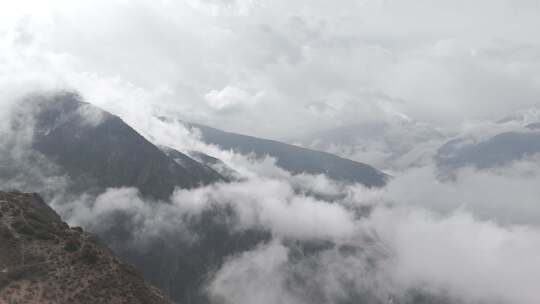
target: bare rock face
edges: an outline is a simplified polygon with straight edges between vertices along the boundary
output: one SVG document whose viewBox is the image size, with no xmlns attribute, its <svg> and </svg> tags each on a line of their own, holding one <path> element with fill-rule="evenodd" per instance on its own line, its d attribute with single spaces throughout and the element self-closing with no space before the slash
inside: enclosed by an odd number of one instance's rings
<svg viewBox="0 0 540 304">
<path fill-rule="evenodd" d="M 0 192 L 0 304 L 33 303 L 131 303 L 172 303 L 160 291 L 145 283 L 140 273 L 131 266 L 123 263 L 116 259 L 108 248 L 103 245 L 93 236 L 76 227 L 69 227 L 38 195 L 15 192 Z"/>
</svg>

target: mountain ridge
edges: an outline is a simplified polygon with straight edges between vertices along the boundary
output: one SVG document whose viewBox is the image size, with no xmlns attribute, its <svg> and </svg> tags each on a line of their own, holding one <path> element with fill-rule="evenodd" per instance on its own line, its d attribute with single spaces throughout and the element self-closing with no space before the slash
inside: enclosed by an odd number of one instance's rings
<svg viewBox="0 0 540 304">
<path fill-rule="evenodd" d="M 247 155 L 253 153 L 258 157 L 270 156 L 276 158 L 276 165 L 294 174 L 308 173 L 309 174 L 325 174 L 330 178 L 339 181 L 356 183 L 360 183 L 368 187 L 381 187 L 385 185 L 389 176 L 369 165 L 344 158 L 338 156 L 330 153 L 310 149 L 273 140 L 259 138 L 251 136 L 227 132 L 200 124 L 187 122 L 182 122 L 190 130 L 199 130 L 201 134 L 201 140 L 209 144 L 214 144 L 226 150 L 232 150 L 239 153 Z"/>
</svg>

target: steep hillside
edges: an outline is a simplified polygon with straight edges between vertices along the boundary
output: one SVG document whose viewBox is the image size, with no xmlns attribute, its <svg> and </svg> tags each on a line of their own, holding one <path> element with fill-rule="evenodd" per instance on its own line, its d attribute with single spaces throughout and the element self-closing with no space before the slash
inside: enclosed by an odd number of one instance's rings
<svg viewBox="0 0 540 304">
<path fill-rule="evenodd" d="M 185 167 L 173 160 L 129 126 L 118 117 L 81 101 L 78 95 L 70 93 L 60 93 L 48 97 L 38 96 L 30 100 L 30 110 L 34 111 L 35 127 L 33 147 L 62 168 L 73 181 L 72 187 L 75 192 L 94 190 L 99 191 L 109 187 L 137 187 L 144 196 L 159 199 L 167 199 L 175 187 L 190 188 L 223 180 L 221 176 L 213 172 L 205 171 L 207 168 L 193 160 Z"/>
<path fill-rule="evenodd" d="M 49 207 L 37 195 L 14 192 L 0 192 L 0 303 L 4 304 L 29 303 L 51 304 L 72 303 L 146 303 L 172 303 L 161 292 L 145 283 L 139 272 L 132 267 L 117 260 L 106 247 L 94 237 L 78 228 L 71 228 Z"/>
</svg>

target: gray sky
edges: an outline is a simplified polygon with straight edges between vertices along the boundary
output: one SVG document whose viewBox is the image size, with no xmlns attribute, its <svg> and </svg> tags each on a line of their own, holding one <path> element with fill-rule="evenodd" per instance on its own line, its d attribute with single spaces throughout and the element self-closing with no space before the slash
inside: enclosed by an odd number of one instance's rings
<svg viewBox="0 0 540 304">
<path fill-rule="evenodd" d="M 477 0 L 473 1 L 411 0 L 347 0 L 335 1 L 309 0 L 222 0 L 150 1 L 21 1 L 3 3 L 0 12 L 0 86 L 5 94 L 38 88 L 73 88 L 81 91 L 88 100 L 119 114 L 129 108 L 147 107 L 173 110 L 183 117 L 229 130 L 276 138 L 292 137 L 311 131 L 355 123 L 387 120 L 399 114 L 440 126 L 453 126 L 479 118 L 497 118 L 515 110 L 536 105 L 540 91 L 540 37 L 536 34 L 540 25 L 540 2 L 533 0 Z"/>
</svg>

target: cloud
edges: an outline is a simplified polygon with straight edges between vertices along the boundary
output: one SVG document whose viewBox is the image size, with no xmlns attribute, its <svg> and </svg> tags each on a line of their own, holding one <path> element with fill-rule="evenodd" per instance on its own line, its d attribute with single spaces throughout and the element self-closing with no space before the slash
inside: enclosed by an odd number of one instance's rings
<svg viewBox="0 0 540 304">
<path fill-rule="evenodd" d="M 256 103 L 258 96 L 253 96 L 248 92 L 239 88 L 232 86 L 227 86 L 219 91 L 214 89 L 204 96 L 206 101 L 214 108 L 219 111 Z"/>
<path fill-rule="evenodd" d="M 187 150 L 194 148 L 221 157 L 244 177 L 240 181 L 227 184 L 218 184 L 191 190 L 177 189 L 168 203 L 143 200 L 136 189 L 110 189 L 96 197 L 83 196 L 76 200 L 58 195 L 52 204 L 71 224 L 79 225 L 104 236 L 114 227 L 126 232 L 127 239 L 113 244 L 135 252 L 145 252 L 159 240 L 168 239 L 171 247 L 190 248 L 201 236 L 201 231 L 193 228 L 209 213 L 221 210 L 219 221 L 226 223 L 222 228 L 233 234 L 249 231 L 264 231 L 269 233 L 269 239 L 254 243 L 254 247 L 224 256 L 226 261 L 213 272 L 209 270 L 208 293 L 217 301 L 247 303 L 255 297 L 270 301 L 278 299 L 290 303 L 338 303 L 344 300 L 371 298 L 374 302 L 402 301 L 419 292 L 437 298 L 449 298 L 467 303 L 500 301 L 504 303 L 537 303 L 534 280 L 539 274 L 539 262 L 535 256 L 539 240 L 537 196 L 539 170 L 536 159 L 527 159 L 496 170 L 479 171 L 468 168 L 459 171 L 452 180 L 440 179 L 434 165 L 408 169 L 395 176 L 386 188 L 374 189 L 335 182 L 322 175 L 293 175 L 275 166 L 275 160 L 269 158 L 258 160 L 201 143 L 196 133 L 189 133 L 181 124 L 151 117 L 145 119 L 146 136 L 156 142 Z M 58 188 L 62 188 L 61 177 L 38 166 L 33 168 L 35 172 L 58 178 Z M 28 187 L 32 179 L 20 178 L 21 185 Z M 23 140 L 24 136 L 13 133 L 11 138 Z M 272 280 L 263 280 L 264 275 L 271 275 Z M 21 151 L 31 151 L 27 145 Z"/>
<path fill-rule="evenodd" d="M 538 228 L 523 226 L 501 226 L 489 221 L 480 221 L 470 214 L 459 212 L 446 217 L 441 217 L 423 210 L 397 208 L 399 209 L 378 209 L 371 218 L 381 238 L 394 251 L 394 257 L 388 266 L 396 284 L 408 287 L 417 285 L 428 289 L 448 291 L 453 297 L 472 303 L 494 302 L 511 303 L 534 303 L 538 301 L 538 296 L 533 290 L 536 278 L 540 273 L 539 259 L 533 253 L 540 245 L 540 234 Z"/>
<path fill-rule="evenodd" d="M 2 108 L 0 115 L 0 183 L 3 189 L 33 192 L 39 192 L 49 200 L 57 195 L 62 195 L 69 182 L 69 178 L 63 174 L 57 165 L 40 153 L 34 150 L 32 146 L 36 129 L 36 121 L 33 114 L 38 110 L 33 102 L 33 96 L 20 96 L 22 91 L 4 92 L 0 104 Z"/>
<path fill-rule="evenodd" d="M 19 98 L 34 90 L 77 89 L 90 102 L 118 115 L 151 141 L 184 151 L 199 150 L 217 157 L 242 175 L 243 181 L 191 190 L 176 190 L 170 205 L 142 200 L 135 189 L 111 189 L 97 197 L 82 197 L 68 205 L 58 196 L 53 204 L 72 224 L 79 224 L 100 233 L 115 224 L 115 215 L 124 213 L 133 244 L 144 247 L 157 236 L 176 235 L 184 243 L 196 239 L 188 224 L 212 208 L 232 208 L 227 227 L 233 231 L 257 229 L 271 232 L 271 241 L 229 257 L 208 285 L 209 292 L 220 301 L 239 303 L 265 302 L 312 303 L 336 303 L 355 296 L 351 290 L 383 303 L 406 298 L 415 290 L 468 302 L 538 303 L 536 280 L 540 276 L 538 215 L 538 160 L 526 160 L 498 170 L 478 171 L 466 167 L 452 180 L 441 180 L 433 166 L 421 156 L 436 145 L 424 147 L 406 157 L 423 158 L 419 168 L 409 168 L 411 161 L 398 162 L 399 172 L 384 190 L 337 183 L 323 176 L 292 175 L 276 167 L 272 158 L 259 161 L 205 144 L 180 125 L 156 118 L 163 114 L 213 125 L 231 131 L 275 138 L 296 138 L 306 133 L 350 124 L 384 122 L 403 117 L 480 139 L 501 131 L 521 127 L 521 123 L 496 124 L 491 122 L 519 109 L 534 108 L 524 120 L 535 120 L 534 107 L 538 106 L 539 74 L 538 2 L 529 0 L 429 1 L 272 1 L 94 1 L 87 3 L 68 1 L 25 1 L 7 4 L 0 13 L 0 125 L 2 164 L 28 164 L 31 128 L 21 133 L 12 133 L 12 112 L 20 107 Z M 40 189 L 34 181 L 60 192 L 68 181 L 45 159 L 41 165 L 25 168 L 27 173 L 1 183 L 11 187 Z M 343 151 L 360 160 L 386 161 L 388 154 L 384 145 L 368 151 Z M 301 247 L 310 242 L 332 243 L 307 254 Z M 89 122 L 99 123 L 101 116 L 86 112 Z"/>
<path fill-rule="evenodd" d="M 391 181 L 386 190 L 385 196 L 387 200 L 402 205 L 415 205 L 448 214 L 460 209 L 469 211 L 483 219 L 493 220 L 506 224 L 513 224 L 538 225 L 540 216 L 537 206 L 539 192 L 534 185 L 539 181 L 539 171 L 537 158 L 532 158 L 516 162 L 503 168 L 488 170 L 477 170 L 470 168 L 466 168 L 459 171 L 453 180 L 442 180 L 438 177 L 439 173 L 432 165 L 409 170 L 398 178 Z"/>
<path fill-rule="evenodd" d="M 288 292 L 283 274 L 286 270 L 286 263 L 288 259 L 288 249 L 280 244 L 269 244 L 260 247 L 250 252 L 243 253 L 237 257 L 233 258 L 221 268 L 215 279 L 208 288 L 211 294 L 217 301 L 221 300 L 227 303 L 301 303 Z"/>
<path fill-rule="evenodd" d="M 57 209 L 67 217 L 72 224 L 88 227 L 92 230 L 105 231 L 116 223 L 106 221 L 114 219 L 113 215 L 119 212 L 134 217 L 134 229 L 139 229 L 136 234 L 151 236 L 160 235 L 156 232 L 171 229 L 180 229 L 189 217 L 196 217 L 215 207 L 234 210 L 234 222 L 232 228 L 236 230 L 261 229 L 269 231 L 275 235 L 303 240 L 320 239 L 342 239 L 352 236 L 355 230 L 354 217 L 344 207 L 337 204 L 330 204 L 302 194 L 297 194 L 288 182 L 261 178 L 257 178 L 248 181 L 226 184 L 218 184 L 192 190 L 177 189 L 171 198 L 171 204 L 166 204 L 142 200 L 136 189 L 110 189 L 95 198 L 83 196 L 79 202 L 57 202 Z M 319 224 L 325 222 L 324 227 Z"/>
<path fill-rule="evenodd" d="M 201 231 L 193 228 L 209 211 L 227 210 L 220 219 L 233 234 L 252 230 L 270 232 L 270 239 L 252 248 L 227 256 L 224 264 L 208 274 L 207 292 L 214 300 L 234 303 L 248 303 L 255 298 L 271 302 L 277 300 L 290 303 L 336 303 L 349 299 L 371 299 L 375 302 L 404 301 L 419 292 L 441 300 L 448 298 L 466 303 L 501 301 L 505 303 L 536 303 L 534 278 L 538 276 L 540 263 L 534 255 L 540 242 L 538 226 L 537 189 L 539 171 L 536 159 L 524 160 L 496 170 L 479 171 L 468 168 L 459 171 L 452 180 L 440 179 L 434 165 L 426 165 L 401 171 L 384 189 L 368 189 L 361 186 L 335 182 L 322 175 L 293 175 L 277 167 L 273 158 L 257 160 L 200 143 L 196 133 L 189 133 L 180 123 L 150 117 L 145 120 L 146 136 L 154 142 L 186 150 L 195 148 L 221 158 L 243 176 L 241 181 L 189 190 L 177 189 L 168 203 L 143 200 L 136 189 L 110 189 L 96 197 L 84 196 L 75 201 L 58 195 L 52 204 L 72 225 L 79 225 L 104 236 L 113 226 L 127 232 L 128 239 L 114 244 L 136 252 L 145 252 L 158 240 L 167 239 L 171 248 L 180 244 L 185 248 L 197 243 Z M 36 166 L 36 172 L 48 172 Z M 21 184 L 28 183 L 29 179 L 20 179 Z"/>
<path fill-rule="evenodd" d="M 481 118 L 497 118 L 515 110 L 537 106 L 538 84 L 538 42 L 533 34 L 538 25 L 538 6 L 526 0 L 515 1 L 435 2 L 343 1 L 339 3 L 274 1 L 270 4 L 253 1 L 192 1 L 95 1 L 89 4 L 51 0 L 46 6 L 33 1 L 10 5 L 2 12 L 0 82 L 18 83 L 19 88 L 39 86 L 77 89 L 92 102 L 122 116 L 128 116 L 128 106 L 118 104 L 121 99 L 139 110 L 157 108 L 172 110 L 179 116 L 234 131 L 275 138 L 290 138 L 314 131 L 343 125 L 385 120 L 389 109 L 420 121 L 451 128 L 464 122 Z M 248 105 L 249 112 L 230 109 Z"/>
<path fill-rule="evenodd" d="M 540 244 L 540 234 L 533 204 L 538 194 L 530 193 L 532 183 L 536 183 L 536 175 L 520 175 L 520 165 L 516 164 L 513 168 L 506 168 L 507 172 L 486 172 L 468 171 L 459 176 L 457 181 L 436 181 L 435 177 L 421 178 L 417 175 L 393 182 L 406 186 L 413 195 L 408 197 L 405 191 L 395 193 L 391 184 L 387 193 L 381 190 L 382 200 L 376 203 L 368 216 L 355 220 L 354 237 L 348 237 L 345 243 L 353 248 L 361 248 L 362 255 L 353 250 L 347 254 L 331 247 L 314 254 L 302 256 L 302 263 L 295 260 L 291 247 L 282 243 L 271 243 L 232 258 L 217 274 L 210 288 L 212 292 L 226 299 L 226 303 L 248 303 L 253 295 L 266 299 L 279 298 L 290 303 L 339 302 L 340 297 L 351 297 L 350 290 L 359 291 L 363 297 L 374 297 L 383 303 L 391 298 L 398 302 L 411 297 L 415 290 L 442 299 L 450 298 L 451 302 L 476 303 L 534 303 L 538 301 L 535 291 L 535 279 L 540 273 L 540 262 L 534 254 Z M 355 199 L 355 203 L 374 203 L 365 189 Z M 463 207 L 459 195 L 461 191 L 468 200 L 468 207 Z M 318 291 L 315 302 L 307 296 L 314 292 L 311 287 Z M 482 183 L 492 191 L 501 187 L 499 191 L 487 195 Z M 272 281 L 265 281 L 257 276 L 261 274 L 268 274 Z M 440 203 L 447 204 L 442 211 Z M 308 208 L 318 208 L 313 204 Z M 294 293 L 297 288 L 302 293 Z"/>
<path fill-rule="evenodd" d="M 137 248 L 148 246 L 152 239 L 169 236 L 169 242 L 196 242 L 198 232 L 189 225 L 207 210 L 227 209 L 226 222 L 233 233 L 254 229 L 271 232 L 271 238 L 246 251 L 239 251 L 227 257 L 224 264 L 211 273 L 206 290 L 214 301 L 228 303 L 251 303 L 255 298 L 262 302 L 311 303 L 338 303 L 343 300 L 362 299 L 380 303 L 408 301 L 420 294 L 436 300 L 463 303 L 537 303 L 536 279 L 540 273 L 540 260 L 534 255 L 540 248 L 540 233 L 535 202 L 538 195 L 532 185 L 537 183 L 539 169 L 527 161 L 494 171 L 463 170 L 452 180 L 438 180 L 433 167 L 415 168 L 397 177 L 385 189 L 369 189 L 354 185 L 332 185 L 316 176 L 296 176 L 276 175 L 272 177 L 253 176 L 243 181 L 189 190 L 178 189 L 171 198 L 171 205 L 141 200 L 135 189 L 110 189 L 105 193 L 80 205 L 54 206 L 63 211 L 73 224 L 80 224 L 96 231 L 104 231 L 120 222 L 113 220 L 118 212 L 131 218 L 125 229 L 133 234 L 132 245 Z M 332 198 L 327 201 L 322 194 Z"/>
</svg>

